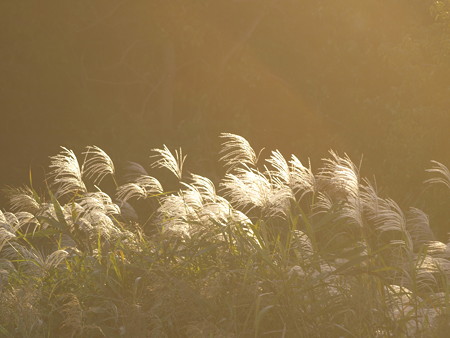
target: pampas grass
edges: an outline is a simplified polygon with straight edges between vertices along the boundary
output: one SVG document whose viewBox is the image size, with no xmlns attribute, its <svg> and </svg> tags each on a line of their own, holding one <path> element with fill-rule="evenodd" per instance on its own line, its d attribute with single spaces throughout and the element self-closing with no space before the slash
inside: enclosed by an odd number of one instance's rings
<svg viewBox="0 0 450 338">
<path fill-rule="evenodd" d="M 148 170 L 139 164 L 130 163 L 120 186 L 101 188 L 103 179 L 109 174 L 116 183 L 116 170 L 112 160 L 101 148 L 89 146 L 80 165 L 74 152 L 66 148 L 51 158 L 47 193 L 40 196 L 31 188 L 9 188 L 4 191 L 10 203 L 10 211 L 0 211 L 0 332 L 7 336 L 38 337 L 64 335 L 73 337 L 86 335 L 105 336 L 225 336 L 343 337 L 438 336 L 448 330 L 450 297 L 450 246 L 437 240 L 423 211 L 413 207 L 405 211 L 393 200 L 379 195 L 376 188 L 360 175 L 359 169 L 347 155 L 342 156 L 332 151 L 319 170 L 304 165 L 294 154 L 287 159 L 277 150 L 270 152 L 266 161 L 261 161 L 247 140 L 237 135 L 225 133 L 220 135 L 224 141 L 219 156 L 225 170 L 224 178 L 216 184 L 206 177 L 184 171 L 185 157 L 180 149 L 172 152 L 166 147 L 153 149 L 152 163 Z M 152 175 L 155 168 L 167 168 L 180 182 L 176 191 L 164 191 L 162 183 Z M 434 161 L 427 183 L 449 184 L 448 168 Z M 150 216 L 145 223 L 139 224 L 134 205 L 145 201 Z"/>
<path fill-rule="evenodd" d="M 435 175 L 431 178 L 425 181 L 425 183 L 434 184 L 443 184 L 450 189 L 450 170 L 444 165 L 443 164 L 436 161 L 432 161 L 433 165 L 433 167 L 429 169 L 425 170 L 428 172 L 433 174 Z"/>
<path fill-rule="evenodd" d="M 57 155 L 51 157 L 50 172 L 47 179 L 50 181 L 50 187 L 54 187 L 56 197 L 63 197 L 67 195 L 74 195 L 79 192 L 85 192 L 86 188 L 82 178 L 82 173 L 76 156 L 73 151 L 61 146 L 62 151 Z"/>
<path fill-rule="evenodd" d="M 85 155 L 85 160 L 82 169 L 83 175 L 87 178 L 92 178 L 95 184 L 99 184 L 103 179 L 107 175 L 115 175 L 115 168 L 113 163 L 111 159 L 103 150 L 96 146 L 88 146 L 83 154 Z"/>
</svg>

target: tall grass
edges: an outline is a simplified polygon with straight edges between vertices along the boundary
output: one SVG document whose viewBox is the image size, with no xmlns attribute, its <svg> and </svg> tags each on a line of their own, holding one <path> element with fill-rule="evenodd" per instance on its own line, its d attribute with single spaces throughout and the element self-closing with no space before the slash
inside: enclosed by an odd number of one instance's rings
<svg viewBox="0 0 450 338">
<path fill-rule="evenodd" d="M 404 211 L 391 199 L 379 196 L 375 187 L 366 179 L 360 177 L 359 169 L 347 155 L 341 156 L 333 151 L 316 173 L 293 155 L 288 160 L 278 151 L 273 151 L 265 161 L 251 147 L 247 140 L 238 135 L 222 134 L 223 144 L 220 160 L 226 172 L 217 188 L 207 177 L 185 172 L 182 150 L 171 152 L 166 146 L 152 151 L 150 168 L 165 168 L 178 182 L 178 191 L 164 191 L 163 184 L 140 165 L 133 163 L 124 178 L 117 177 L 113 162 L 103 150 L 95 146 L 87 147 L 81 163 L 72 151 L 65 148 L 51 159 L 47 193 L 40 196 L 31 187 L 8 188 L 4 191 L 10 202 L 10 211 L 0 212 L 0 332 L 6 336 L 33 337 L 123 336 L 133 337 L 421 337 L 445 336 L 450 326 L 450 247 L 434 238 L 426 213 L 415 208 Z M 448 168 L 434 161 L 427 184 L 441 183 L 449 187 L 450 178 Z M 148 221 L 138 223 L 133 205 L 139 200 L 148 202 Z M 101 183 L 110 178 L 116 191 L 101 191 Z"/>
</svg>

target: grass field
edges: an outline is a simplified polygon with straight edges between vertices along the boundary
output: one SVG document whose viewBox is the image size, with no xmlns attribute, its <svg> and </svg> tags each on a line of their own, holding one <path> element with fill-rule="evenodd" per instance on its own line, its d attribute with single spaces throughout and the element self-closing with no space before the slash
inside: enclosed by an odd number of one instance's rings
<svg viewBox="0 0 450 338">
<path fill-rule="evenodd" d="M 222 134 L 223 144 L 219 158 L 225 174 L 216 187 L 208 178 L 187 172 L 189 164 L 181 150 L 152 149 L 150 168 L 131 162 L 125 174 L 118 178 L 112 159 L 99 148 L 91 145 L 78 158 L 70 149 L 62 148 L 60 153 L 52 157 L 46 182 L 48 191 L 37 194 L 30 174 L 30 186 L 4 189 L 11 209 L 0 213 L 0 335 L 21 337 L 445 337 L 450 327 L 450 246 L 435 239 L 426 214 L 417 208 L 402 210 L 394 200 L 378 195 L 376 185 L 359 175 L 359 168 L 347 156 L 331 152 L 320 169 L 314 170 L 293 155 L 287 159 L 278 151 L 256 152 L 244 138 L 233 134 Z M 427 184 L 435 185 L 435 189 L 450 189 L 450 173 L 443 164 L 431 162 Z M 167 182 L 151 176 L 148 172 L 159 173 Z"/>
</svg>

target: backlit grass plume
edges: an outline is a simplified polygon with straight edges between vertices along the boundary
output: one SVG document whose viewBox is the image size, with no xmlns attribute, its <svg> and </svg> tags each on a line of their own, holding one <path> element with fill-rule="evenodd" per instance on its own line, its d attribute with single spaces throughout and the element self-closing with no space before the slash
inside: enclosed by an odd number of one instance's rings
<svg viewBox="0 0 450 338">
<path fill-rule="evenodd" d="M 83 175 L 87 178 L 92 178 L 96 184 L 100 183 L 106 175 L 115 175 L 115 170 L 114 165 L 111 159 L 103 150 L 96 146 L 88 146 L 83 154 L 85 155 L 85 160 L 83 166 Z"/>
<path fill-rule="evenodd" d="M 62 151 L 57 155 L 51 157 L 50 172 L 48 176 L 50 183 L 50 187 L 55 188 L 55 194 L 58 198 L 69 195 L 73 195 L 79 192 L 85 192 L 86 188 L 82 178 L 82 173 L 76 156 L 73 151 L 61 146 Z"/>
<path fill-rule="evenodd" d="M 436 161 L 431 162 L 435 165 L 431 168 L 426 170 L 427 172 L 435 174 L 435 176 L 425 181 L 425 183 L 436 184 L 436 183 L 440 184 L 444 184 L 446 186 L 450 189 L 450 170 L 444 165 L 443 164 Z"/>
<path fill-rule="evenodd" d="M 222 161 L 227 171 L 231 171 L 235 168 L 243 164 L 252 167 L 256 166 L 258 159 L 253 149 L 247 140 L 241 136 L 229 133 L 223 133 L 219 136 L 225 140 L 222 145 L 223 146 L 220 152 L 221 156 L 220 161 Z"/>
<path fill-rule="evenodd" d="M 172 172 L 180 181 L 182 178 L 183 167 L 186 157 L 187 156 L 183 156 L 181 149 L 175 151 L 175 155 L 164 145 L 162 149 L 155 148 L 151 150 L 156 154 L 151 156 L 154 160 L 151 167 L 158 168 L 165 168 Z"/>
</svg>

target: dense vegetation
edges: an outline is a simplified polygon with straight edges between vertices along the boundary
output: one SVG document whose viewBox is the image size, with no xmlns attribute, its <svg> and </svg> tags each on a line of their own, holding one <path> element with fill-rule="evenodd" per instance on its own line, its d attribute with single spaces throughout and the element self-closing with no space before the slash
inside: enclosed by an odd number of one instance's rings
<svg viewBox="0 0 450 338">
<path fill-rule="evenodd" d="M 2 160 L 9 165 L 0 166 L 0 186 L 7 184 L 19 185 L 24 182 L 31 162 L 36 179 L 40 174 L 47 155 L 56 152 L 59 144 L 79 152 L 86 144 L 96 144 L 116 159 L 116 164 L 125 159 L 143 163 L 147 150 L 164 142 L 172 147 L 179 144 L 197 160 L 190 165 L 194 171 L 210 177 L 220 177 L 220 168 L 213 159 L 220 145 L 212 142 L 223 129 L 243 136 L 259 147 L 274 144 L 285 153 L 308 154 L 316 167 L 330 148 L 348 153 L 357 163 L 363 154 L 367 176 L 375 174 L 382 189 L 404 207 L 413 205 L 427 211 L 440 238 L 444 240 L 450 225 L 450 209 L 443 201 L 447 196 L 438 189 L 419 197 L 429 159 L 434 159 L 448 165 L 450 114 L 450 98 L 448 86 L 450 79 L 449 0 L 356 0 L 336 1 L 314 0 L 109 0 L 47 1 L 25 0 L 20 1 L 0 1 L 0 96 L 1 132 Z"/>
<path fill-rule="evenodd" d="M 166 147 L 153 149 L 151 173 L 171 174 L 163 184 L 138 163 L 129 163 L 126 173 L 119 178 L 110 156 L 96 146 L 87 147 L 80 163 L 74 152 L 65 148 L 52 158 L 46 182 L 48 189 L 42 194 L 36 192 L 30 174 L 30 186 L 5 190 L 11 212 L 0 212 L 0 332 L 6 336 L 29 337 L 147 337 L 265 337 L 444 337 L 450 328 L 450 247 L 434 238 L 426 213 L 416 208 L 403 210 L 391 199 L 378 195 L 376 186 L 360 176 L 360 169 L 348 157 L 331 152 L 319 171 L 306 166 L 293 154 L 288 160 L 278 151 L 255 152 L 245 138 L 232 134 L 222 134 L 221 165 L 225 171 L 217 189 L 209 178 L 187 172 L 182 150 L 172 152 Z M 439 189 L 450 189 L 450 173 L 444 165 L 434 161 L 428 171 L 427 184 Z"/>
</svg>

